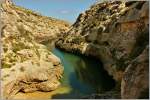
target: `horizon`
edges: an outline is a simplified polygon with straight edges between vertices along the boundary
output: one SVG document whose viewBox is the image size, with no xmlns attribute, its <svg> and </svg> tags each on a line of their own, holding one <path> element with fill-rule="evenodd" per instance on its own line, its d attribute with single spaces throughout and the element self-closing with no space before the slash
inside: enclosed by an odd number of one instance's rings
<svg viewBox="0 0 150 100">
<path fill-rule="evenodd" d="M 43 3 L 43 0 L 35 0 L 37 1 L 33 0 L 32 1 L 30 0 L 12 0 L 14 4 L 28 9 L 32 10 L 41 14 L 41 15 L 50 17 L 66 21 L 73 24 L 76 20 L 79 14 L 83 12 L 87 9 L 91 7 L 97 0 L 60 0 L 62 1 L 58 0 L 45 0 Z"/>
</svg>

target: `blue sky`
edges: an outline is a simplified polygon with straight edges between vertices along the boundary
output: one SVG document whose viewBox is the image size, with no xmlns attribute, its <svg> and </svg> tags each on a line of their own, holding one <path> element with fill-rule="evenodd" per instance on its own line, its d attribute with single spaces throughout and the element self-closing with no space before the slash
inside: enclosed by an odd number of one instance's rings
<svg viewBox="0 0 150 100">
<path fill-rule="evenodd" d="M 17 5 L 39 12 L 43 15 L 52 17 L 60 19 L 65 20 L 72 23 L 75 22 L 75 21 L 79 14 L 87 9 L 93 4 L 94 4 L 96 0 L 13 0 L 13 2 Z"/>
</svg>

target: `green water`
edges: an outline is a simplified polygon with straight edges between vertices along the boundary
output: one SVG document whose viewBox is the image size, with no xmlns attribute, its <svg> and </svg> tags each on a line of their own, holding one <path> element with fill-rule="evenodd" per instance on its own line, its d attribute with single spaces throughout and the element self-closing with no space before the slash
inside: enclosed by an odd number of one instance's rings
<svg viewBox="0 0 150 100">
<path fill-rule="evenodd" d="M 87 95 L 89 95 L 95 93 L 102 93 L 106 91 L 111 90 L 115 85 L 115 83 L 112 77 L 108 76 L 107 72 L 103 69 L 102 65 L 99 60 L 95 59 L 95 58 L 83 56 L 81 55 L 77 55 L 70 53 L 65 52 L 56 48 L 53 51 L 54 54 L 61 59 L 62 64 L 64 67 L 64 74 L 62 80 L 61 78 L 62 86 L 67 87 L 68 87 L 72 90 L 68 93 L 67 93 L 59 95 L 59 94 L 54 96 L 53 98 L 81 98 Z"/>
</svg>

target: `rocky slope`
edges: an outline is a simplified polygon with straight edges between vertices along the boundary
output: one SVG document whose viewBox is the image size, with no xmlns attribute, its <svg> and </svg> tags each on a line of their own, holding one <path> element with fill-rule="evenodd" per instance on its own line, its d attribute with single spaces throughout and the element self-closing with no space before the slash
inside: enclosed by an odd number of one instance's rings
<svg viewBox="0 0 150 100">
<path fill-rule="evenodd" d="M 63 72 L 63 68 L 61 64 L 60 59 L 58 58 L 49 51 L 48 47 L 52 48 L 52 42 L 55 41 L 56 37 L 60 34 L 68 30 L 69 24 L 66 22 L 52 18 L 41 16 L 41 15 L 27 9 L 25 9 L 21 7 L 15 6 L 11 1 L 7 0 L 5 0 L 5 2 L 1 4 L 1 33 L 2 39 L 1 37 L 2 45 L 1 55 L 2 67 L 2 73 L 1 77 L 2 85 L 2 90 L 4 97 L 11 97 L 20 91 L 25 92 L 31 92 L 39 90 L 42 91 L 50 91 L 56 89 L 60 84 L 59 79 L 60 79 Z"/>
<path fill-rule="evenodd" d="M 148 92 L 148 64 L 149 66 L 148 57 L 148 52 L 146 52 L 148 48 L 149 42 L 148 44 L 149 38 L 149 1 L 130 1 L 126 2 L 116 1 L 112 2 L 108 1 L 110 2 L 98 3 L 94 4 L 90 9 L 80 14 L 76 21 L 65 35 L 56 42 L 56 46 L 67 51 L 77 53 L 81 53 L 85 55 L 89 55 L 94 56 L 100 59 L 103 63 L 104 67 L 108 72 L 121 86 L 121 94 L 122 98 L 147 98 Z M 134 93 L 131 91 L 135 91 Z"/>
</svg>

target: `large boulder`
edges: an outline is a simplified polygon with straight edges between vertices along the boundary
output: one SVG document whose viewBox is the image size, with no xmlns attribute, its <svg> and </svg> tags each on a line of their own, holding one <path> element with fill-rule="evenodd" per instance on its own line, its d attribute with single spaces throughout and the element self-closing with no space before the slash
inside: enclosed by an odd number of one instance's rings
<svg viewBox="0 0 150 100">
<path fill-rule="evenodd" d="M 46 62 L 40 61 L 42 62 L 37 62 L 29 60 L 22 63 L 19 63 L 14 66 L 13 66 L 10 68 L 6 68 L 2 69 L 2 74 L 1 78 L 2 82 L 2 90 L 4 97 L 8 98 L 12 98 L 16 93 L 21 92 L 33 92 L 38 90 L 43 91 L 51 91 L 57 89 L 60 84 L 59 79 L 61 78 L 63 71 L 61 65 L 57 66 L 54 67 L 52 63 L 50 62 Z"/>
</svg>

